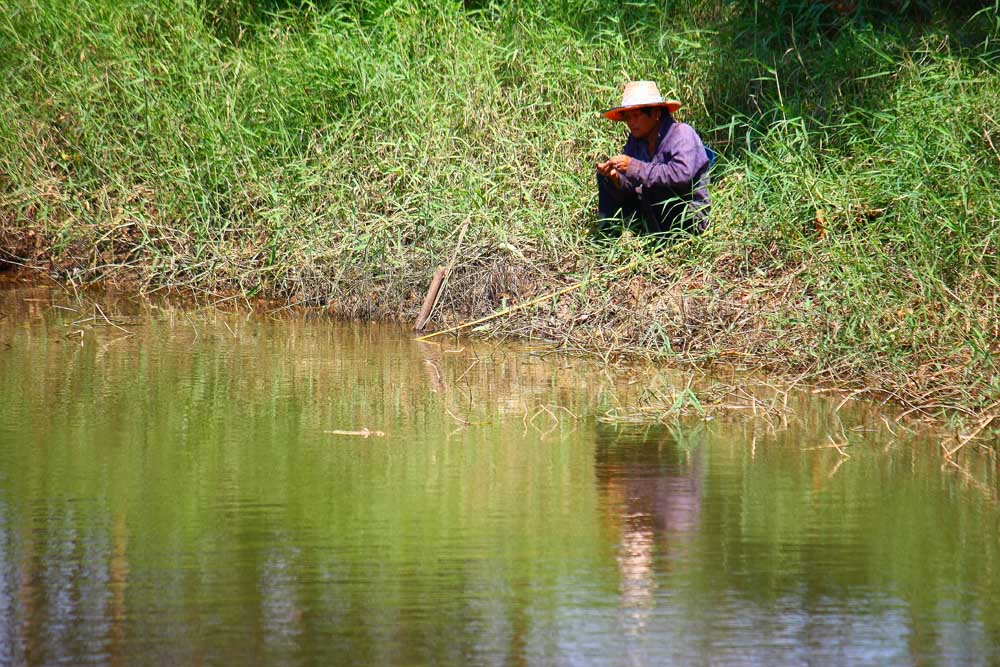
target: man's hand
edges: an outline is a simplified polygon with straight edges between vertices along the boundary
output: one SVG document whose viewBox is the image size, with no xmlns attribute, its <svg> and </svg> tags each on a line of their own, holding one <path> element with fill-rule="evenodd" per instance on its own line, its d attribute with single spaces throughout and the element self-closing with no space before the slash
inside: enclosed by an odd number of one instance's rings
<svg viewBox="0 0 1000 667">
<path fill-rule="evenodd" d="M 621 154 L 610 158 L 607 162 L 603 163 L 609 165 L 617 171 L 622 173 L 626 173 L 631 162 L 632 158 L 626 155 Z"/>
<path fill-rule="evenodd" d="M 619 173 L 612 164 L 611 160 L 594 164 L 598 172 L 609 179 L 616 188 L 621 188 L 621 182 Z"/>
</svg>

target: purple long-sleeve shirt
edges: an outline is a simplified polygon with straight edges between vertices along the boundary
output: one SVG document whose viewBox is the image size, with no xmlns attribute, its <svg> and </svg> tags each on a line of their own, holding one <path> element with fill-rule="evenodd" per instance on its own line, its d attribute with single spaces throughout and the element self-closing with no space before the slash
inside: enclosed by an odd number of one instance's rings
<svg viewBox="0 0 1000 667">
<path fill-rule="evenodd" d="M 701 233 L 707 227 L 710 202 L 708 191 L 709 179 L 709 158 L 700 137 L 689 125 L 674 120 L 664 112 L 658 131 L 658 139 L 654 151 L 650 154 L 647 141 L 630 135 L 622 152 L 632 158 L 626 173 L 621 175 L 621 189 L 609 189 L 609 194 L 621 204 L 637 205 L 646 216 L 658 222 L 662 230 L 681 226 Z"/>
</svg>

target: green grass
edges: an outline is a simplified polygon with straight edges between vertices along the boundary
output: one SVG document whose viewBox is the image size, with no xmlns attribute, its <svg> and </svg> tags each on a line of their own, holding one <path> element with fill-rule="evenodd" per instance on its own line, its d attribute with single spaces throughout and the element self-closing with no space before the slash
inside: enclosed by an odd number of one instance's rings
<svg viewBox="0 0 1000 667">
<path fill-rule="evenodd" d="M 648 77 L 686 104 L 681 113 L 722 156 L 714 174 L 713 226 L 708 234 L 669 253 L 633 276 L 589 289 L 587 297 L 496 323 L 499 332 L 540 334 L 603 352 L 622 350 L 703 362 L 724 359 L 885 392 L 940 414 L 979 413 L 1000 399 L 997 365 L 998 207 L 993 191 L 1000 179 L 999 7 L 985 3 L 908 2 L 860 4 L 858 15 L 842 18 L 817 2 L 793 2 L 501 2 L 214 0 L 175 2 L 88 0 L 10 0 L 0 16 L 0 251 L 28 264 L 50 259 L 55 271 L 81 270 L 76 280 L 128 274 L 148 288 L 175 286 L 306 301 L 352 317 L 408 317 L 415 312 L 434 266 L 448 262 L 464 219 L 472 220 L 442 311 L 452 320 L 475 316 L 652 251 L 642 239 L 596 240 L 592 162 L 618 150 L 624 136 L 596 113 L 616 103 L 625 80 Z M 656 299 L 681 289 L 687 301 L 679 309 Z"/>
</svg>

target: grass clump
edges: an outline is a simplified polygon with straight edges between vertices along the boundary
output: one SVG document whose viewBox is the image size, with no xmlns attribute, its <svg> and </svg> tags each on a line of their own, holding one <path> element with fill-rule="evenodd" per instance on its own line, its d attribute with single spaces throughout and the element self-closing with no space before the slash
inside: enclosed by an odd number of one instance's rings
<svg viewBox="0 0 1000 667">
<path fill-rule="evenodd" d="M 1000 395 L 997 367 L 998 208 L 992 190 L 1000 180 L 1000 74 L 997 67 L 998 6 L 980 3 L 909 2 L 863 3 L 845 17 L 823 2 L 520 2 L 193 0 L 174 3 L 98 0 L 11 0 L 0 17 L 0 89 L 7 103 L 0 108 L 0 252 L 7 263 L 40 264 L 77 280 L 128 275 L 147 289 L 171 286 L 276 297 L 364 317 L 408 317 L 415 312 L 434 266 L 448 261 L 464 219 L 472 221 L 441 312 L 453 320 L 480 315 L 653 252 L 645 239 L 595 240 L 593 161 L 617 151 L 624 137 L 595 113 L 616 103 L 625 80 L 649 77 L 686 104 L 681 113 L 722 156 L 714 172 L 712 228 L 708 234 L 660 255 L 629 275 L 496 323 L 497 332 L 540 335 L 602 353 L 635 352 L 700 362 L 724 360 L 882 392 L 928 413 L 979 415 L 995 408 Z"/>
</svg>

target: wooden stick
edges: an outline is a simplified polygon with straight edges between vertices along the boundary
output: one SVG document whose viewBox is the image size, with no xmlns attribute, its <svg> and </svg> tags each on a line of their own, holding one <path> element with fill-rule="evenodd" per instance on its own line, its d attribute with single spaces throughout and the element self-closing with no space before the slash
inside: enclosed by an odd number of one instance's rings
<svg viewBox="0 0 1000 667">
<path fill-rule="evenodd" d="M 444 273 L 443 283 L 435 296 L 434 300 L 427 317 L 428 321 L 433 314 L 441 295 L 445 290 L 457 257 L 459 251 L 461 247 L 467 230 L 471 220 L 471 216 L 467 216 L 461 229 L 458 241 L 454 250 L 450 261 Z"/>
<path fill-rule="evenodd" d="M 438 266 L 433 276 L 427 293 L 424 300 L 420 311 L 414 325 L 414 330 L 421 332 L 429 319 L 431 311 L 437 299 L 445 273 L 444 267 Z"/>
</svg>

